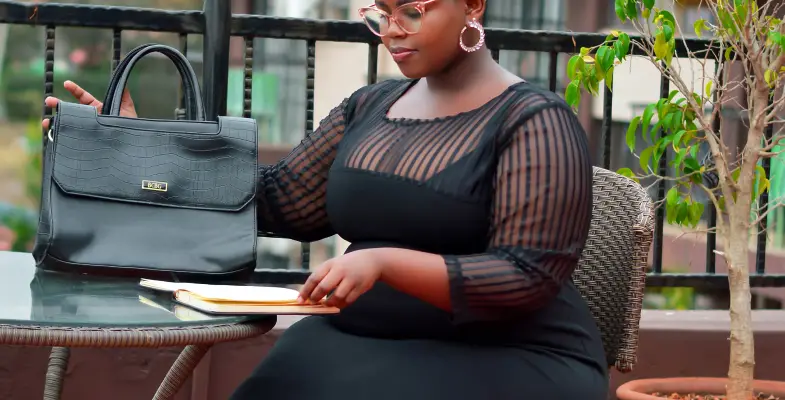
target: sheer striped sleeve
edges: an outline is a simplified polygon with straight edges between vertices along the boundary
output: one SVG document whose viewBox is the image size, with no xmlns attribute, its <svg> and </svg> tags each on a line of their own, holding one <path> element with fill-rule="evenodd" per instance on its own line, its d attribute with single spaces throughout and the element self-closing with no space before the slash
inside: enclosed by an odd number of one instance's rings
<svg viewBox="0 0 785 400">
<path fill-rule="evenodd" d="M 579 259 L 588 234 L 591 215 L 592 189 L 592 168 L 586 135 L 574 113 L 558 101 L 548 101 L 520 111 L 523 116 L 511 125 L 499 154 L 494 192 L 492 230 L 487 252 L 482 254 L 444 257 L 449 271 L 454 318 L 456 323 L 510 318 L 542 307 L 554 298 L 569 279 Z"/>
<path fill-rule="evenodd" d="M 345 99 L 339 106 L 333 109 L 321 122 L 318 128 L 306 137 L 281 161 L 273 165 L 260 166 L 257 196 L 258 230 L 305 242 L 316 241 L 333 235 L 334 232 L 328 220 L 326 210 L 326 199 L 327 177 L 339 144 L 343 136 L 350 99 Z"/>
</svg>

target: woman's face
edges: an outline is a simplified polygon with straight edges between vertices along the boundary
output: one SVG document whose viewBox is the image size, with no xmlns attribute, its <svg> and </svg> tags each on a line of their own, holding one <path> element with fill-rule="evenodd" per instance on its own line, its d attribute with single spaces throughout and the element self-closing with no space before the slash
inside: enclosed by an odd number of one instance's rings
<svg viewBox="0 0 785 400">
<path fill-rule="evenodd" d="M 371 28 L 381 34 L 383 43 L 390 53 L 404 75 L 409 78 L 421 78 L 442 71 L 464 54 L 459 45 L 459 40 L 461 32 L 476 11 L 470 9 L 470 4 L 474 3 L 481 4 L 485 1 L 471 0 L 376 0 L 375 7 L 380 12 L 365 10 L 365 20 Z"/>
</svg>

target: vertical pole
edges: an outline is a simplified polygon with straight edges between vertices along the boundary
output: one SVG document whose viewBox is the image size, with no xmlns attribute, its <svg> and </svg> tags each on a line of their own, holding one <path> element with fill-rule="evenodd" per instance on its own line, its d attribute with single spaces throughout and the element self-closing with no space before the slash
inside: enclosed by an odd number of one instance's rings
<svg viewBox="0 0 785 400">
<path fill-rule="evenodd" d="M 204 44 L 204 67 L 203 71 L 204 101 L 206 116 L 207 120 L 216 120 L 219 115 L 226 115 L 227 109 L 227 98 L 229 63 L 229 49 L 231 22 L 231 0 L 205 0 L 203 9 L 205 21 Z"/>
</svg>

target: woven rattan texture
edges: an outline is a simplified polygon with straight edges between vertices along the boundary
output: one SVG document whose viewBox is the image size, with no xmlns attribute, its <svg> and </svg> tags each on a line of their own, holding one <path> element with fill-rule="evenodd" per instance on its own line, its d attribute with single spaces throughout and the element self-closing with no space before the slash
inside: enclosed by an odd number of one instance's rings
<svg viewBox="0 0 785 400">
<path fill-rule="evenodd" d="M 173 347 L 207 343 L 214 343 L 239 340 L 259 336 L 269 331 L 277 320 L 273 317 L 251 322 L 230 324 L 171 327 L 109 328 L 27 326 L 0 324 L 0 345 L 50 346 L 69 347 L 95 347 L 110 348 L 131 347 L 142 348 Z"/>
<path fill-rule="evenodd" d="M 654 216 L 653 205 L 647 193 L 638 183 L 610 171 L 595 167 L 593 183 L 593 206 L 590 233 L 578 267 L 573 275 L 573 279 L 589 305 L 601 332 L 609 363 L 622 372 L 630 372 L 637 360 L 638 333 L 645 282 L 645 275 L 654 227 Z"/>
</svg>

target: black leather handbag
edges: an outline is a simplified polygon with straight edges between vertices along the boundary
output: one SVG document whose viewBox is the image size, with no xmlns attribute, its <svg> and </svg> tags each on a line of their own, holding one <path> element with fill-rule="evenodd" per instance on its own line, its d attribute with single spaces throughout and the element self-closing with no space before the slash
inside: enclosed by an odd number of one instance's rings
<svg viewBox="0 0 785 400">
<path fill-rule="evenodd" d="M 257 177 L 257 130 L 255 121 L 247 118 L 219 117 L 217 121 L 206 121 L 197 78 L 186 58 L 174 48 L 156 44 L 141 45 L 127 54 L 112 76 L 101 113 L 94 107 L 61 101 L 50 124 L 44 152 L 42 191 L 38 230 L 33 254 L 39 269 L 184 281 L 229 281 L 246 279 L 255 268 L 257 238 L 255 197 Z M 119 117 L 122 94 L 134 65 L 143 57 L 154 52 L 163 54 L 173 61 L 182 79 L 186 109 L 185 120 L 162 120 Z"/>
</svg>

